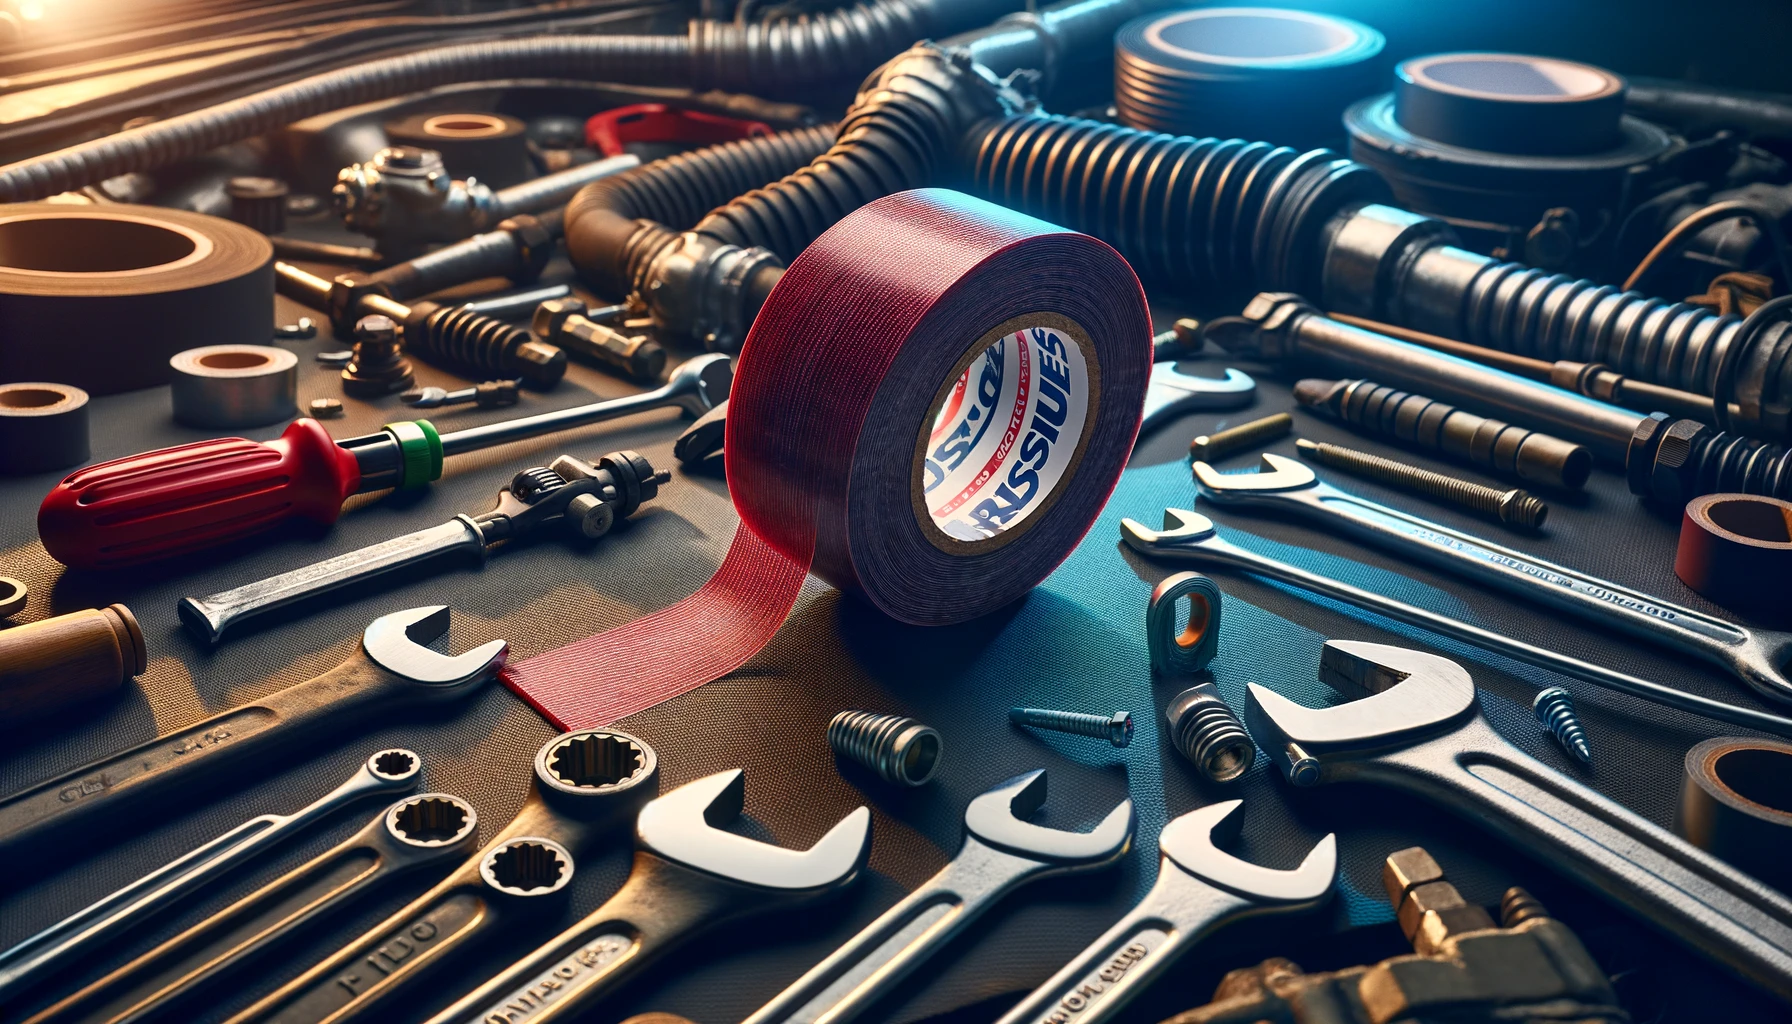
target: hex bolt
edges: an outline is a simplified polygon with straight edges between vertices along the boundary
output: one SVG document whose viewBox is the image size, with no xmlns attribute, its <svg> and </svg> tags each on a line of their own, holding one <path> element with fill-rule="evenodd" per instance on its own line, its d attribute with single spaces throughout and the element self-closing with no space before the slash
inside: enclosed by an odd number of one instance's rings
<svg viewBox="0 0 1792 1024">
<path fill-rule="evenodd" d="M 1190 444 L 1190 456 L 1197 461 L 1212 462 L 1236 453 L 1257 447 L 1286 435 L 1293 430 L 1293 416 L 1288 413 L 1278 413 L 1210 434 L 1195 437 Z"/>
<path fill-rule="evenodd" d="M 934 729 L 905 716 L 850 709 L 836 714 L 827 727 L 827 741 L 836 754 L 864 765 L 886 781 L 904 786 L 920 786 L 929 780 L 937 770 L 943 748 L 942 740 Z"/>
<path fill-rule="evenodd" d="M 595 319 L 582 301 L 572 298 L 546 300 L 538 306 L 532 319 L 532 330 L 545 341 L 569 352 L 580 354 L 636 379 L 653 381 L 663 372 L 666 361 L 665 350 L 656 341 L 644 334 L 626 334 Z M 608 307 L 597 312 L 601 316 L 608 315 L 618 307 Z"/>
<path fill-rule="evenodd" d="M 1538 529 L 1547 517 L 1548 505 L 1522 489 L 1501 490 L 1437 473 L 1345 447 L 1299 439 L 1296 446 L 1303 456 L 1313 461 L 1485 515 L 1505 523 L 1529 529 Z"/>
<path fill-rule="evenodd" d="M 1115 748 L 1125 748 L 1130 744 L 1134 730 L 1133 720 L 1130 712 L 1118 711 L 1108 716 L 1044 709 L 1015 707 L 1010 709 L 1010 721 L 1016 724 L 1055 731 L 1107 739 Z"/>
<path fill-rule="evenodd" d="M 381 396 L 409 388 L 414 381 L 412 365 L 400 353 L 400 333 L 397 323 L 389 317 L 377 314 L 362 317 L 355 325 L 355 344 L 353 357 L 341 372 L 344 393 L 356 397 L 368 398 Z"/>
<path fill-rule="evenodd" d="M 1591 753 L 1584 729 L 1573 707 L 1569 693 L 1561 687 L 1553 686 L 1539 691 L 1534 699 L 1532 709 L 1539 721 L 1546 727 L 1564 749 L 1582 763 L 1591 765 Z"/>
<path fill-rule="evenodd" d="M 1256 748 L 1242 723 L 1223 700 L 1213 683 L 1204 682 L 1185 690 L 1172 699 L 1166 709 L 1172 745 L 1200 769 L 1204 776 L 1215 782 L 1230 782 L 1242 776 L 1254 763 Z"/>
<path fill-rule="evenodd" d="M 1204 340 L 1200 332 L 1201 322 L 1192 318 L 1180 318 L 1174 322 L 1171 329 L 1156 334 L 1153 339 L 1154 362 L 1178 359 L 1194 355 L 1201 350 Z"/>
</svg>

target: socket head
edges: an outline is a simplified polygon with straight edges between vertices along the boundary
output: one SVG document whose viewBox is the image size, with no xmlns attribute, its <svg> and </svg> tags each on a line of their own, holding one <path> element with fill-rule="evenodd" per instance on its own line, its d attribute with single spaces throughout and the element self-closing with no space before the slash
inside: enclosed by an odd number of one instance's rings
<svg viewBox="0 0 1792 1024">
<path fill-rule="evenodd" d="M 532 317 L 531 326 L 533 332 L 542 339 L 551 341 L 563 330 L 567 320 L 575 316 L 584 316 L 588 309 L 584 302 L 576 298 L 567 297 L 547 300 L 538 305 Z"/>
</svg>

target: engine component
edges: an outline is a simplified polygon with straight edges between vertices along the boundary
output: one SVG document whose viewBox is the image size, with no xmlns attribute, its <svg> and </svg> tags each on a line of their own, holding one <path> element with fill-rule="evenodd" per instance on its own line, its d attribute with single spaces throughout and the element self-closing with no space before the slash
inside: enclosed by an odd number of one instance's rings
<svg viewBox="0 0 1792 1024">
<path fill-rule="evenodd" d="M 1163 1024 L 1381 1024 L 1392 1021 L 1447 1019 L 1458 1024 L 1505 1024 L 1518 1021 L 1571 1020 L 1579 1024 L 1629 1024 L 1631 1019 L 1619 1003 L 1606 974 L 1573 933 L 1522 888 L 1508 888 L 1502 900 L 1498 927 L 1482 907 L 1468 903 L 1445 877 L 1440 865 L 1421 847 L 1391 853 L 1384 863 L 1383 882 L 1403 933 L 1413 945 L 1414 954 L 1333 972 L 1308 975 L 1288 959 L 1270 959 L 1255 967 L 1230 971 L 1222 980 L 1211 1003 L 1167 1019 Z"/>
<path fill-rule="evenodd" d="M 666 352 L 656 341 L 642 333 L 626 334 L 587 316 L 588 309 L 582 301 L 574 298 L 546 300 L 538 306 L 532 320 L 532 330 L 545 341 L 563 350 L 585 356 L 636 379 L 657 380 L 666 363 Z"/>
<path fill-rule="evenodd" d="M 66 385 L 41 382 L 21 382 L 0 385 L 0 474 L 25 474 L 65 468 L 85 462 L 90 455 L 88 395 L 84 390 Z"/>
<path fill-rule="evenodd" d="M 563 224 L 561 210 L 544 211 L 540 216 L 521 214 L 499 221 L 492 229 L 374 272 L 349 275 L 350 283 L 339 286 L 352 291 L 373 291 L 401 302 L 462 284 L 493 277 L 504 277 L 519 285 L 534 282 L 554 255 Z M 472 311 L 492 315 L 478 303 L 465 303 Z M 347 302 L 331 308 L 347 310 Z"/>
<path fill-rule="evenodd" d="M 491 189 L 506 189 L 535 177 L 524 122 L 514 117 L 490 112 L 448 112 L 415 114 L 386 124 L 384 130 L 392 146 L 438 151 L 448 173 L 457 180 L 475 180 Z"/>
<path fill-rule="evenodd" d="M 1376 58 L 1386 44 L 1381 32 L 1344 17 L 1264 7 L 1206 7 L 1153 13 L 1127 23 L 1114 36 L 1114 104 L 1120 121 L 1132 127 L 1177 135 L 1266 138 L 1283 145 L 1319 146 L 1342 137 L 1339 120 L 1345 106 L 1375 90 Z"/>
<path fill-rule="evenodd" d="M 120 603 L 99 609 L 85 609 L 0 630 L 0 719 L 10 723 L 40 720 L 78 704 L 108 694 L 148 667 L 143 633 L 132 611 Z M 22 607 L 23 584 L 18 587 Z"/>
<path fill-rule="evenodd" d="M 1406 60 L 1396 67 L 1394 91 L 1355 103 L 1345 115 L 1352 157 L 1374 167 L 1388 182 L 1402 207 L 1448 221 L 1479 251 L 1497 251 L 1551 271 L 1590 264 L 1581 252 L 1597 243 L 1609 245 L 1633 195 L 1625 181 L 1634 169 L 1662 157 L 1674 142 L 1666 131 L 1624 113 L 1625 82 L 1617 75 L 1593 66 L 1550 58 L 1494 53 L 1451 53 Z"/>
<path fill-rule="evenodd" d="M 191 426 L 230 429 L 263 426 L 296 417 L 297 357 L 289 350 L 266 345 L 212 345 L 177 353 L 169 362 L 172 370 L 171 399 L 175 421 Z"/>
<path fill-rule="evenodd" d="M 1684 511 L 1674 566 L 1676 575 L 1692 589 L 1721 605 L 1770 617 L 1787 618 L 1785 581 L 1792 578 L 1792 501 L 1745 494 L 1708 494 L 1689 501 Z"/>
<path fill-rule="evenodd" d="M 1782 891 L 1792 888 L 1792 865 L 1782 854 L 1792 837 L 1792 797 L 1786 789 L 1787 771 L 1792 768 L 1792 743 L 1751 738 L 1721 737 L 1703 741 L 1690 748 L 1683 759 L 1686 776 L 1674 828 L 1683 838 Z"/>
</svg>

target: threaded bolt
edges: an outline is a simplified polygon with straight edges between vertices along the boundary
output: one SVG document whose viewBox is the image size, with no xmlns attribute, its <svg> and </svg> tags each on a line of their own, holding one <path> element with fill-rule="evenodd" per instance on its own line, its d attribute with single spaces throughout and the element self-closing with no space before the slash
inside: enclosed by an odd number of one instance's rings
<svg viewBox="0 0 1792 1024">
<path fill-rule="evenodd" d="M 837 713 L 827 728 L 827 742 L 838 755 L 860 763 L 888 782 L 908 786 L 920 786 L 929 780 L 937 770 L 943 746 L 940 736 L 934 729 L 904 716 L 854 710 Z"/>
<path fill-rule="evenodd" d="M 1204 340 L 1200 332 L 1201 321 L 1191 318 L 1180 318 L 1174 322 L 1171 329 L 1156 334 L 1153 339 L 1154 361 L 1164 361 L 1178 359 L 1193 355 L 1201 350 Z"/>
<path fill-rule="evenodd" d="M 1201 683 L 1182 692 L 1172 699 L 1166 710 L 1172 744 L 1213 782 L 1229 782 L 1243 775 L 1254 763 L 1256 752 L 1255 746 L 1239 719 L 1225 703 L 1212 683 Z"/>
<path fill-rule="evenodd" d="M 1299 452 L 1310 460 L 1489 516 L 1505 523 L 1531 529 L 1539 529 L 1549 513 L 1547 504 L 1522 489 L 1500 490 L 1340 446 L 1301 439 L 1296 442 Z"/>
<path fill-rule="evenodd" d="M 1015 707 L 1010 709 L 1010 718 L 1013 723 L 1043 729 L 1107 739 L 1115 748 L 1124 748 L 1130 744 L 1134 729 L 1130 712 L 1118 711 L 1109 716 L 1044 709 Z"/>
<path fill-rule="evenodd" d="M 1293 427 L 1293 417 L 1288 413 L 1278 413 L 1210 434 L 1195 437 L 1190 444 L 1190 457 L 1197 461 L 1212 462 L 1237 452 L 1254 448 L 1290 433 Z"/>
<path fill-rule="evenodd" d="M 1529 920 L 1542 918 L 1546 919 L 1551 916 L 1543 904 L 1523 888 L 1514 886 L 1510 888 L 1504 893 L 1500 907 L 1501 926 L 1505 928 L 1513 928 Z"/>
<path fill-rule="evenodd" d="M 1591 764 L 1591 753 L 1584 729 L 1572 705 L 1569 693 L 1561 687 L 1550 687 L 1539 691 L 1533 702 L 1532 708 L 1537 718 L 1552 734 L 1561 746 L 1577 759 L 1586 764 Z"/>
</svg>

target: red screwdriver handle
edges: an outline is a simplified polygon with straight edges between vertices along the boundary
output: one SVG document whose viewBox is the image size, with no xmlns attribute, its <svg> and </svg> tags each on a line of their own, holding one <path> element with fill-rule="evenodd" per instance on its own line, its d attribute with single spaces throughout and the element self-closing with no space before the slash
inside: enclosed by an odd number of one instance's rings
<svg viewBox="0 0 1792 1024">
<path fill-rule="evenodd" d="M 327 524 L 336 521 L 343 501 L 358 490 L 362 475 L 354 455 L 338 446 L 319 422 L 303 417 L 292 423 L 277 440 L 263 443 L 240 438 L 216 439 L 135 455 L 86 467 L 69 475 L 48 494 L 40 508 L 37 526 L 46 551 L 59 561 L 76 569 L 116 569 L 199 551 L 265 530 L 292 516 Z"/>
</svg>

